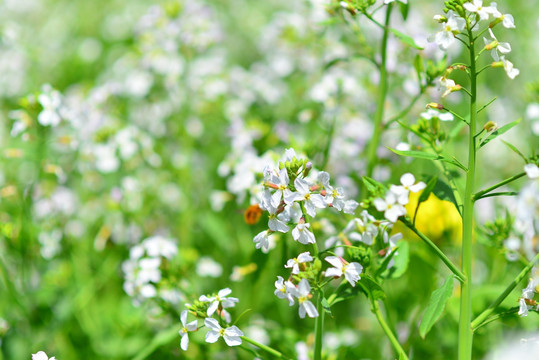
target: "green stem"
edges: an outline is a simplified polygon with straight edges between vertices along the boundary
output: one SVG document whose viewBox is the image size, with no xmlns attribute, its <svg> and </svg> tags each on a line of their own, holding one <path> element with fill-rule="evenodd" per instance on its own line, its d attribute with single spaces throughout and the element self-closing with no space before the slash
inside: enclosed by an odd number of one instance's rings
<svg viewBox="0 0 539 360">
<path fill-rule="evenodd" d="M 388 41 L 390 17 L 392 7 L 390 3 L 386 9 L 385 25 L 383 28 L 383 33 L 381 49 L 380 80 L 377 107 L 374 119 L 374 129 L 373 136 L 369 144 L 368 151 L 368 161 L 366 175 L 371 178 L 377 158 L 377 150 L 379 145 L 382 132 L 384 127 L 383 122 L 384 109 L 387 95 L 388 84 L 386 63 L 387 53 L 387 45 Z"/>
<path fill-rule="evenodd" d="M 443 251 L 436 246 L 430 239 L 416 228 L 411 222 L 408 218 L 400 218 L 399 220 L 406 226 L 411 230 L 422 240 L 430 247 L 446 265 L 461 283 L 466 282 L 466 277 L 451 261 L 443 252 Z"/>
<path fill-rule="evenodd" d="M 473 195 L 474 199 L 476 200 L 482 197 L 489 192 L 509 183 L 518 179 L 526 175 L 526 172 L 522 172 L 502 181 L 483 190 L 479 191 Z"/>
<path fill-rule="evenodd" d="M 390 341 L 395 350 L 399 356 L 399 360 L 408 360 L 408 356 L 386 322 L 381 313 L 380 308 L 377 301 L 373 299 L 372 304 L 372 311 L 375 315 L 378 321 L 386 335 Z"/>
<path fill-rule="evenodd" d="M 241 339 L 261 349 L 270 354 L 274 357 L 278 359 L 291 359 L 280 352 L 270 347 L 260 343 L 252 339 L 245 336 L 241 336 Z"/>
<path fill-rule="evenodd" d="M 314 360 L 322 360 L 322 350 L 324 319 L 324 311 L 322 305 L 323 292 L 320 290 L 318 294 L 317 303 L 317 310 L 319 315 L 316 319 L 315 324 L 315 337 L 314 356 Z"/>
<path fill-rule="evenodd" d="M 474 320 L 472 321 L 471 326 L 473 330 L 481 326 L 482 324 L 496 309 L 514 289 L 525 277 L 539 259 L 539 254 L 537 254 L 533 260 L 529 263 L 509 285 L 499 297 L 485 310 Z"/>
<path fill-rule="evenodd" d="M 469 46 L 471 86 L 470 93 L 470 110 L 468 156 L 468 170 L 466 174 L 466 183 L 463 206 L 462 249 L 462 270 L 467 279 L 461 284 L 461 297 L 460 306 L 458 360 L 471 360 L 472 352 L 473 332 L 471 327 L 472 307 L 472 264 L 473 256 L 472 252 L 474 199 L 475 173 L 476 147 L 474 134 L 476 133 L 476 121 L 477 111 L 476 107 L 477 97 L 477 77 L 475 55 L 475 45 L 471 27 L 467 19 L 467 26 L 470 42 Z"/>
</svg>

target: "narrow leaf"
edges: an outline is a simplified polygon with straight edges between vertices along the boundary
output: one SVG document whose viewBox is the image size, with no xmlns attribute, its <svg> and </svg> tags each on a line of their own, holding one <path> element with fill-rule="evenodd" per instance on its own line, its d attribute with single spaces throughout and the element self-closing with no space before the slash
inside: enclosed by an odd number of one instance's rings
<svg viewBox="0 0 539 360">
<path fill-rule="evenodd" d="M 426 309 L 421 322 L 419 329 L 420 336 L 424 339 L 427 334 L 438 320 L 441 316 L 444 310 L 447 301 L 451 296 L 453 289 L 453 282 L 454 276 L 450 275 L 445 281 L 443 285 L 438 289 L 433 292 L 430 299 L 429 304 Z"/>
<path fill-rule="evenodd" d="M 459 207 L 453 193 L 453 192 L 448 184 L 440 180 L 439 180 L 433 189 L 433 192 L 439 199 L 449 201 L 453 203 L 457 209 L 458 211 Z"/>
<path fill-rule="evenodd" d="M 420 151 L 412 150 L 403 151 L 389 148 L 391 151 L 399 155 L 417 158 L 423 159 L 434 160 L 440 160 L 445 159 L 443 156 L 431 153 L 424 152 Z"/>
<path fill-rule="evenodd" d="M 331 316 L 332 314 L 330 305 L 326 298 L 325 297 L 321 299 L 321 304 L 325 312 L 326 312 Z"/>
<path fill-rule="evenodd" d="M 521 119 L 521 118 L 517 119 L 517 120 L 503 126 L 497 130 L 495 131 L 483 140 L 479 146 L 480 149 L 482 147 L 492 140 L 508 131 L 512 128 L 520 123 Z"/>
<path fill-rule="evenodd" d="M 394 263 L 392 267 L 386 270 L 383 274 L 386 278 L 396 279 L 403 275 L 406 271 L 408 267 L 409 261 L 409 244 L 405 241 L 400 241 L 398 249 L 395 249 L 394 252 L 399 252 L 394 255 Z"/>
<path fill-rule="evenodd" d="M 399 39 L 408 45 L 414 48 L 419 50 L 423 50 L 423 47 L 420 46 L 416 44 L 414 40 L 409 36 L 395 29 L 391 28 L 389 30 Z"/>
<path fill-rule="evenodd" d="M 514 152 L 518 155 L 526 162 L 529 160 L 513 145 L 503 140 L 500 140 Z"/>
</svg>

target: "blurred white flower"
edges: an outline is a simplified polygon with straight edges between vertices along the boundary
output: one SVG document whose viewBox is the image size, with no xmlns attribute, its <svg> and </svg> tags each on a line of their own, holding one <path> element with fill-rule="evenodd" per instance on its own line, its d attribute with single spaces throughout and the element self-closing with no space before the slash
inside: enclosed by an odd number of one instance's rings
<svg viewBox="0 0 539 360">
<path fill-rule="evenodd" d="M 354 287 L 355 287 L 356 282 L 360 280 L 360 274 L 363 270 L 363 266 L 356 262 L 349 263 L 345 261 L 341 258 L 334 256 L 329 256 L 324 259 L 334 267 L 328 268 L 325 273 L 325 277 L 340 277 L 344 275 L 346 280 Z"/>
<path fill-rule="evenodd" d="M 197 261 L 196 270 L 197 274 L 202 277 L 211 277 L 216 278 L 221 276 L 223 270 L 221 265 L 209 256 L 203 256 Z"/>
<path fill-rule="evenodd" d="M 32 360 L 56 360 L 55 357 L 53 357 L 49 358 L 45 352 L 41 351 L 40 351 L 35 354 L 32 354 Z"/>
</svg>

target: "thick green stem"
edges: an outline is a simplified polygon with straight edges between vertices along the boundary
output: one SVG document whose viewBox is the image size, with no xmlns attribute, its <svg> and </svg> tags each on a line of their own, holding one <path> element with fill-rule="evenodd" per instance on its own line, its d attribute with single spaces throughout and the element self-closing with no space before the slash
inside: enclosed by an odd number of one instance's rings
<svg viewBox="0 0 539 360">
<path fill-rule="evenodd" d="M 482 325 L 482 324 L 496 309 L 514 289 L 526 276 L 535 264 L 537 262 L 539 262 L 539 254 L 537 254 L 533 260 L 529 263 L 509 285 L 499 297 L 484 311 L 471 323 L 472 330 L 474 330 Z"/>
<path fill-rule="evenodd" d="M 374 129 L 373 136 L 369 144 L 368 151 L 368 162 L 366 175 L 371 178 L 377 159 L 377 151 L 384 126 L 383 121 L 384 111 L 387 94 L 388 83 L 387 78 L 386 57 L 387 59 L 387 46 L 389 31 L 390 16 L 392 7 L 390 3 L 387 7 L 385 21 L 385 25 L 383 29 L 383 33 L 381 51 L 380 78 L 378 98 L 377 107 L 374 119 Z"/>
<path fill-rule="evenodd" d="M 372 310 L 376 317 L 383 330 L 390 341 L 395 350 L 399 356 L 399 360 L 408 360 L 408 357 L 406 353 L 386 322 L 382 315 L 377 301 L 373 299 L 372 304 Z"/>
<path fill-rule="evenodd" d="M 469 137 L 468 152 L 468 170 L 466 176 L 466 184 L 463 205 L 462 251 L 462 270 L 467 280 L 461 284 L 461 292 L 459 330 L 458 360 L 471 360 L 472 352 L 473 332 L 471 327 L 472 313 L 472 264 L 473 256 L 472 252 L 473 230 L 474 197 L 475 175 L 476 147 L 475 141 L 477 108 L 476 110 L 477 92 L 477 79 L 475 53 L 475 45 L 469 22 L 467 25 L 470 42 L 469 46 L 470 60 L 470 74 L 471 78 L 470 101 Z"/>
<path fill-rule="evenodd" d="M 319 315 L 316 319 L 315 324 L 315 337 L 314 356 L 314 360 L 322 360 L 322 346 L 323 338 L 324 316 L 324 311 L 322 305 L 323 292 L 319 291 L 317 299 L 317 310 Z"/>
<path fill-rule="evenodd" d="M 458 280 L 462 283 L 466 281 L 466 277 L 451 261 L 443 252 L 443 251 L 436 246 L 428 237 L 421 232 L 412 224 L 408 218 L 400 218 L 399 220 L 412 231 L 431 248 L 431 249 L 447 266 L 451 270 Z"/>
<path fill-rule="evenodd" d="M 483 190 L 479 191 L 473 195 L 475 200 L 482 198 L 486 194 L 500 187 L 518 179 L 526 175 L 526 172 L 522 172 L 502 181 Z"/>
<path fill-rule="evenodd" d="M 265 351 L 270 354 L 275 358 L 280 359 L 289 359 L 288 357 L 276 350 L 270 347 L 260 343 L 252 339 L 245 336 L 241 336 L 241 339 Z"/>
</svg>

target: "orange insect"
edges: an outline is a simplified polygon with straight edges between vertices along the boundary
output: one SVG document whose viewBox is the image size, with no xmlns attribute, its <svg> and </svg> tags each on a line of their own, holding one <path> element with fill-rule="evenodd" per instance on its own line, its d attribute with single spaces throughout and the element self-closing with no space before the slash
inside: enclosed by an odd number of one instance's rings
<svg viewBox="0 0 539 360">
<path fill-rule="evenodd" d="M 258 204 L 255 204 L 251 205 L 245 210 L 244 215 L 244 219 L 247 224 L 252 225 L 256 224 L 259 221 L 263 211 L 259 206 Z"/>
</svg>

